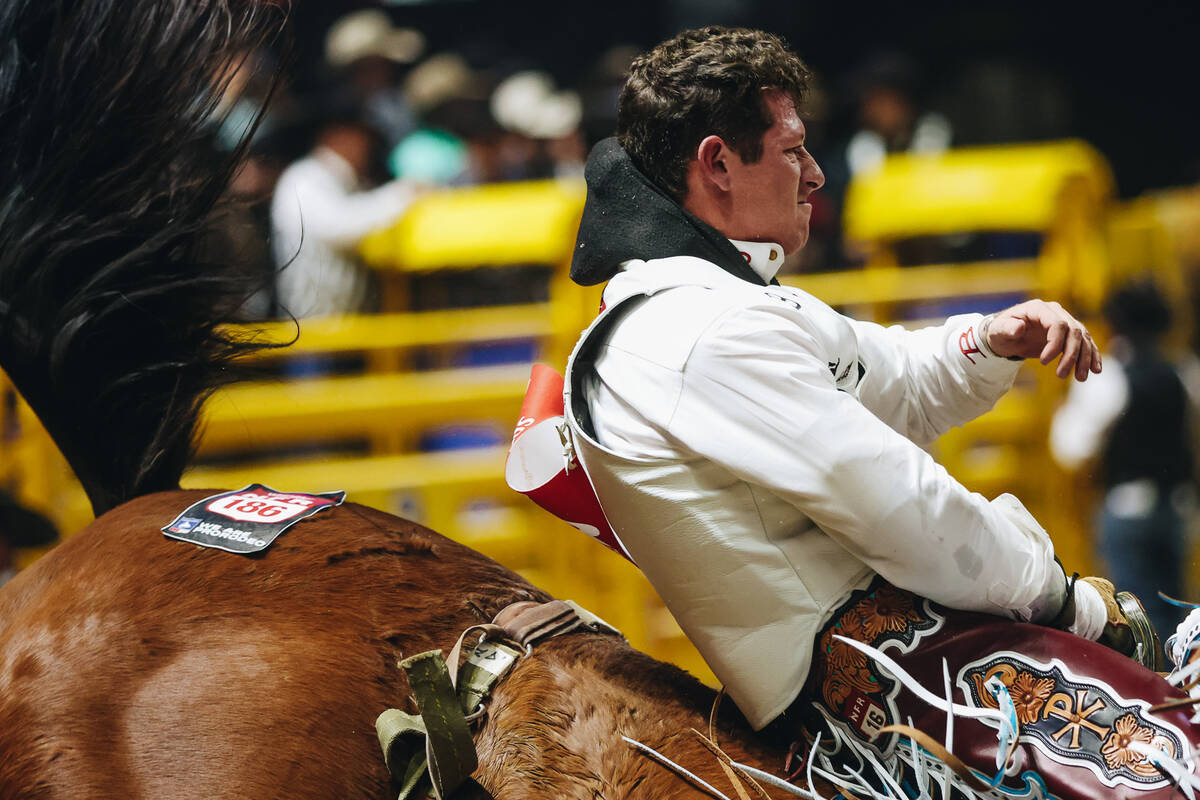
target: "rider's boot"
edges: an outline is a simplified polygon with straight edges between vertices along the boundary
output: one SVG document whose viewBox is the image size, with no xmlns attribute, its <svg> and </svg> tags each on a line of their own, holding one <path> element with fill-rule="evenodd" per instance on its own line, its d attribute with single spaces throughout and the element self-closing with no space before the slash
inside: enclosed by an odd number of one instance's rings
<svg viewBox="0 0 1200 800">
<path fill-rule="evenodd" d="M 1165 669 L 1165 660 L 1160 640 L 1141 603 L 1136 596 L 1129 592 L 1116 592 L 1113 584 L 1105 578 L 1087 577 L 1079 579 L 1095 589 L 1103 601 L 1107 612 L 1107 621 L 1098 642 L 1131 658 L 1149 669 L 1161 672 Z"/>
</svg>

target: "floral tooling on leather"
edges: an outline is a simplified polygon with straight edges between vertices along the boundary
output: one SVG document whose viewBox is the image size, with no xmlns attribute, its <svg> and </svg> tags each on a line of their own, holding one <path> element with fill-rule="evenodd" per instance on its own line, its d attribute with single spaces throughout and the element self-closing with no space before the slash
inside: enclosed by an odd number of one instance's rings
<svg viewBox="0 0 1200 800">
<path fill-rule="evenodd" d="M 857 738 L 870 743 L 881 728 L 896 722 L 898 717 L 894 699 L 899 690 L 899 684 L 881 672 L 867 655 L 834 638 L 840 636 L 865 643 L 881 651 L 896 650 L 902 653 L 910 653 L 921 639 L 937 631 L 944 623 L 944 618 L 934 612 L 931 603 L 879 580 L 866 589 L 854 592 L 848 602 L 821 634 L 815 649 L 813 675 L 821 682 L 818 688 L 823 703 L 836 717 L 848 723 L 848 728 Z M 881 740 L 872 743 L 877 747 L 885 743 Z"/>
<path fill-rule="evenodd" d="M 1111 687 L 1095 679 L 1077 677 L 1056 659 L 1047 664 L 1010 652 L 997 652 L 965 666 L 956 679 L 972 706 L 997 708 L 996 699 L 983 687 L 991 677 L 997 677 L 1009 690 L 1020 724 L 1020 740 L 1033 745 L 1057 762 L 1089 768 L 1106 786 L 1123 785 L 1145 789 L 1169 785 L 1162 772 L 1130 745 L 1136 742 L 1158 749 L 1174 760 L 1186 754 L 1182 731 L 1146 713 L 1147 702 L 1122 699 Z"/>
</svg>

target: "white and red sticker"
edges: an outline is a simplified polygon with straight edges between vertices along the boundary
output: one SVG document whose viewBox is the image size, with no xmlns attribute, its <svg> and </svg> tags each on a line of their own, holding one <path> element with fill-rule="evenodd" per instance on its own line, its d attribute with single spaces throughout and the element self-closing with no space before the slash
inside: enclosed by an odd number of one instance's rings
<svg viewBox="0 0 1200 800">
<path fill-rule="evenodd" d="M 241 489 L 212 496 L 193 504 L 162 530 L 167 537 L 237 553 L 254 553 L 268 548 L 277 537 L 294 524 L 322 510 L 341 504 L 345 498 L 345 491 L 316 494 L 280 492 L 260 484 L 252 484 Z"/>
<path fill-rule="evenodd" d="M 533 369 L 505 466 L 505 477 L 509 487 L 525 495 L 538 505 L 631 561 L 631 557 L 609 524 L 590 481 L 571 448 L 566 445 L 570 437 L 565 425 L 564 378 L 548 365 L 536 364 Z"/>
</svg>

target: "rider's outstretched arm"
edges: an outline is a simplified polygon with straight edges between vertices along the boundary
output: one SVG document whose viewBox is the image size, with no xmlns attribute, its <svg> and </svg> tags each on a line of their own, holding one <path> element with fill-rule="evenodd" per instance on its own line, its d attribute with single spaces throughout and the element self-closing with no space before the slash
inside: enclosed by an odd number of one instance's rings
<svg viewBox="0 0 1200 800">
<path fill-rule="evenodd" d="M 987 317 L 966 314 L 949 318 L 944 325 L 911 331 L 899 326 L 887 327 L 845 318 L 855 331 L 864 363 L 871 365 L 857 393 L 861 402 L 891 427 L 919 444 L 929 443 L 951 428 L 985 413 L 1010 386 L 1022 359 L 1038 357 L 1044 365 L 1059 357 L 1056 373 L 1063 378 L 1073 375 L 1081 382 L 1101 368 L 1099 352 L 1085 327 L 1058 304 L 1034 299 Z"/>
<path fill-rule="evenodd" d="M 716 322 L 695 344 L 683 372 L 683 386 L 668 423 L 668 434 L 688 449 L 720 464 L 750 483 L 766 487 L 799 509 L 839 544 L 891 582 L 949 606 L 1035 621 L 1051 618 L 1064 604 L 1065 580 L 1048 536 L 1015 498 L 1005 495 L 991 502 L 959 484 L 922 449 L 883 422 L 847 391 L 840 391 L 815 334 L 786 309 L 765 306 L 732 310 Z"/>
</svg>

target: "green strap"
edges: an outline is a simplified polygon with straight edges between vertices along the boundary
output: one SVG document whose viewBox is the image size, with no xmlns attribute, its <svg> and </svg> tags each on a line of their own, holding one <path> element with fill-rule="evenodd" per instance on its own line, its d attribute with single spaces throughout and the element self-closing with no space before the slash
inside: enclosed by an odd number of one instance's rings
<svg viewBox="0 0 1200 800">
<path fill-rule="evenodd" d="M 427 757 L 423 750 L 418 750 L 413 753 L 399 782 L 401 788 L 396 800 L 424 800 L 428 798 L 432 788 L 427 779 L 429 774 Z"/>
<path fill-rule="evenodd" d="M 441 651 L 434 650 L 413 656 L 399 663 L 408 676 L 426 731 L 426 753 L 430 776 L 436 797 L 443 798 L 460 786 L 478 766 L 475 746 Z"/>
<path fill-rule="evenodd" d="M 422 751 L 426 732 L 425 726 L 420 716 L 409 714 L 397 709 L 388 709 L 379 715 L 375 724 L 385 763 L 394 776 L 398 778 L 403 773 L 399 772 L 407 762 L 410 751 L 415 750 L 414 743 L 420 743 Z"/>
<path fill-rule="evenodd" d="M 397 784 L 401 787 L 398 800 L 409 800 L 413 798 L 427 796 L 427 790 L 418 794 L 414 793 L 427 773 L 426 742 L 426 729 L 421 716 L 406 713 L 397 709 L 389 709 L 380 714 L 375 724 L 385 763 Z"/>
</svg>

